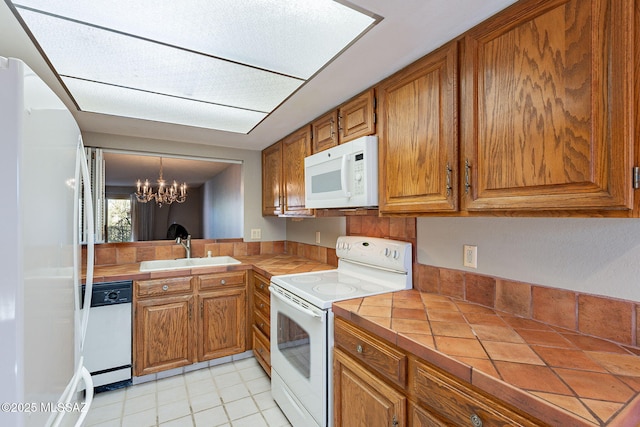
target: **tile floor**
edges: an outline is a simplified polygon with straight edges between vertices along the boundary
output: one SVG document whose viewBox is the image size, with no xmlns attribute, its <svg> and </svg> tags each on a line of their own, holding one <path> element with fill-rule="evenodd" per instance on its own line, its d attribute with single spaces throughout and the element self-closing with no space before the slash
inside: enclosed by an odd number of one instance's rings
<svg viewBox="0 0 640 427">
<path fill-rule="evenodd" d="M 172 377 L 136 385 L 123 389 L 97 394 L 85 423 L 85 427 L 148 427 L 152 426 L 171 427 L 272 427 L 291 426 L 271 397 L 269 378 L 253 357 L 249 358 L 195 371 Z"/>
</svg>

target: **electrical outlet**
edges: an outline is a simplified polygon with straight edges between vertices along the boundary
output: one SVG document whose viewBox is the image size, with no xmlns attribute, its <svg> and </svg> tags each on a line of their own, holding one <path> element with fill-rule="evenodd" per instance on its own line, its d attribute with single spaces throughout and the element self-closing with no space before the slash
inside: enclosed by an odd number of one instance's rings
<svg viewBox="0 0 640 427">
<path fill-rule="evenodd" d="M 477 267 L 477 246 L 473 245 L 463 245 L 463 266 L 476 269 Z"/>
<path fill-rule="evenodd" d="M 316 244 L 320 244 L 321 240 L 321 236 L 320 231 L 316 231 L 315 236 L 315 240 Z"/>
<path fill-rule="evenodd" d="M 257 228 L 259 229 L 251 229 L 251 239 L 253 240 L 257 240 L 261 239 L 261 229 Z"/>
</svg>

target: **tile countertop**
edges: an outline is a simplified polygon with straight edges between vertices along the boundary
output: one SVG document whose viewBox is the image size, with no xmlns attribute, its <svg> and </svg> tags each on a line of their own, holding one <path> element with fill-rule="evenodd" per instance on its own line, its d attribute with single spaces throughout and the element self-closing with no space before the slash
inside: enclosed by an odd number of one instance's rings
<svg viewBox="0 0 640 427">
<path fill-rule="evenodd" d="M 122 280 L 141 280 L 159 278 L 184 276 L 194 274 L 207 274 L 239 270 L 248 270 L 252 269 L 268 278 L 274 275 L 278 275 L 332 269 L 337 267 L 298 256 L 283 254 L 276 255 L 233 256 L 242 263 L 240 264 L 224 266 L 204 267 L 189 269 L 169 270 L 149 272 L 139 272 L 140 263 L 96 266 L 94 270 L 94 283 Z"/>
<path fill-rule="evenodd" d="M 594 426 L 640 426 L 640 357 L 615 343 L 588 336 L 445 296 L 412 290 L 343 301 L 332 304 L 334 313 L 463 380 L 551 425 Z"/>
</svg>

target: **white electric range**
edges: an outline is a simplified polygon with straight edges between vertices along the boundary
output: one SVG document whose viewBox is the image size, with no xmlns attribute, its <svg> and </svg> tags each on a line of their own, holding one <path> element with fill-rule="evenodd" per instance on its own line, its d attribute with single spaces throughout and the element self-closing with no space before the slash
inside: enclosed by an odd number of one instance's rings
<svg viewBox="0 0 640 427">
<path fill-rule="evenodd" d="M 332 426 L 332 372 L 331 353 L 333 346 L 333 315 L 331 308 L 332 302 L 412 288 L 412 251 L 410 243 L 386 239 L 356 236 L 342 236 L 337 239 L 336 250 L 339 266 L 334 270 L 275 276 L 271 278 L 271 349 L 272 395 L 294 427 Z"/>
</svg>

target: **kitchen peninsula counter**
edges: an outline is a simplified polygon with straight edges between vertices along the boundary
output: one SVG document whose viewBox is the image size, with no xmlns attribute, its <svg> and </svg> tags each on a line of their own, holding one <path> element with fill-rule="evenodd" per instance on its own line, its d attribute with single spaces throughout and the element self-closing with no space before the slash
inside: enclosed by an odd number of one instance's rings
<svg viewBox="0 0 640 427">
<path fill-rule="evenodd" d="M 140 272 L 140 263 L 135 263 L 95 266 L 94 271 L 94 283 L 124 280 L 140 280 L 184 276 L 194 274 L 206 274 L 242 270 L 253 270 L 269 278 L 274 275 L 289 274 L 332 269 L 336 268 L 331 265 L 295 255 L 281 254 L 234 256 L 241 264 L 178 269 L 174 270 L 162 270 L 150 272 Z"/>
<path fill-rule="evenodd" d="M 636 426 L 640 421 L 640 358 L 636 349 L 521 317 L 442 295 L 411 290 L 337 302 L 333 304 L 334 314 L 389 342 L 405 352 L 416 356 L 461 380 L 551 425 L 604 426 Z"/>
</svg>

